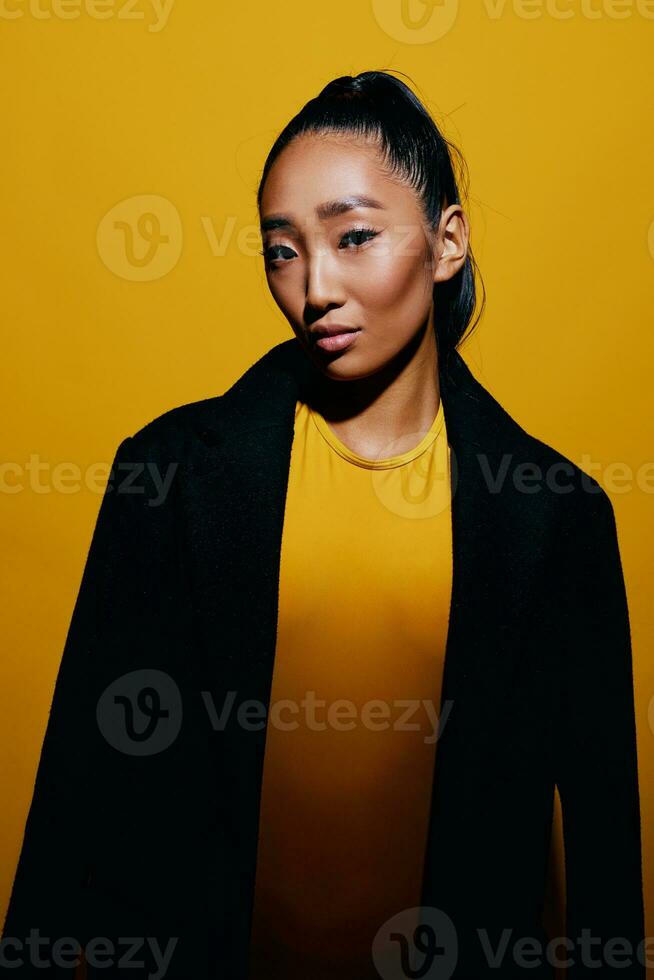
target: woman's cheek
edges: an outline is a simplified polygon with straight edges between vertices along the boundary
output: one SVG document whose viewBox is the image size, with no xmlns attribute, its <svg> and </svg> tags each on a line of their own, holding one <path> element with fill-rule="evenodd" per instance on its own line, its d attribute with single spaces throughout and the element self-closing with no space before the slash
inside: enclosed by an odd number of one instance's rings
<svg viewBox="0 0 654 980">
<path fill-rule="evenodd" d="M 393 254 L 386 256 L 377 256 L 373 268 L 368 267 L 359 278 L 359 292 L 363 288 L 367 307 L 389 310 L 411 305 L 421 297 L 424 290 L 424 274 L 422 265 L 418 257 Z"/>
<path fill-rule="evenodd" d="M 267 276 L 269 288 L 275 302 L 283 314 L 295 322 L 299 322 L 298 316 L 301 320 L 302 312 L 302 298 L 299 284 L 293 282 L 293 277 L 288 275 L 281 276 L 272 274 Z"/>
</svg>

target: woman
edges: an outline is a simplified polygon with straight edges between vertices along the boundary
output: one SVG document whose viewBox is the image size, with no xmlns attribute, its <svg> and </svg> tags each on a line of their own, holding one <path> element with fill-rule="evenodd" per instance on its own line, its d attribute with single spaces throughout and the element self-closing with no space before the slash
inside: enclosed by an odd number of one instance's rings
<svg viewBox="0 0 654 980">
<path fill-rule="evenodd" d="M 612 504 L 601 486 L 558 452 L 524 431 L 474 377 L 457 351 L 475 307 L 474 265 L 448 145 L 411 89 L 385 72 L 335 79 L 290 122 L 272 148 L 262 174 L 259 203 L 268 284 L 296 337 L 268 350 L 224 395 L 172 409 L 120 444 L 93 538 L 58 677 L 4 935 L 14 976 L 35 975 L 29 930 L 50 938 L 38 950 L 68 977 L 83 945 L 88 975 L 208 977 L 552 977 L 555 963 L 570 962 L 570 976 L 644 976 L 640 818 L 629 621 Z M 542 914 L 555 785 L 561 797 L 566 849 L 567 935 L 548 949 Z"/>
</svg>

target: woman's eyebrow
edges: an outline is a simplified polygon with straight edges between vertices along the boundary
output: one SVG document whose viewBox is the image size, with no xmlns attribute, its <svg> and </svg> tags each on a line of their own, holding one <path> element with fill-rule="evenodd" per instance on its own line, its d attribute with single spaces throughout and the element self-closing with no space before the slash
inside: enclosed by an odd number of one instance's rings
<svg viewBox="0 0 654 980">
<path fill-rule="evenodd" d="M 345 213 L 356 208 L 368 208 L 385 210 L 385 206 L 374 198 L 364 195 L 354 195 L 343 198 L 335 199 L 318 205 L 315 210 L 317 217 L 323 220 L 332 217 Z M 294 224 L 291 218 L 285 215 L 280 214 L 267 217 L 261 221 L 261 231 L 268 231 L 283 227 L 288 228 L 295 228 Z"/>
<path fill-rule="evenodd" d="M 364 195 L 354 195 L 326 202 L 316 207 L 316 214 L 320 219 L 336 216 L 358 207 L 363 208 L 385 209 L 384 205 L 375 199 Z"/>
</svg>

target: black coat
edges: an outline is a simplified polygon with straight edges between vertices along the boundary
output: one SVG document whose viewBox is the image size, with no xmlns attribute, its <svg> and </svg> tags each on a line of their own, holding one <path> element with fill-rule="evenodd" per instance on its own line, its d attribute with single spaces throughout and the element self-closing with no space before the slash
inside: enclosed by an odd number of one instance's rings
<svg viewBox="0 0 654 980">
<path fill-rule="evenodd" d="M 37 928 L 40 937 L 96 940 L 92 959 L 118 964 L 119 969 L 89 968 L 89 976 L 138 978 L 154 974 L 153 939 L 163 951 L 177 937 L 164 976 L 184 980 L 245 980 L 251 919 L 266 715 L 236 715 L 242 701 L 269 703 L 275 647 L 280 551 L 296 399 L 314 370 L 294 338 L 272 348 L 223 395 L 172 409 L 120 443 L 97 522 L 59 671 L 4 933 L 7 959 L 22 962 L 14 978 L 53 976 L 34 966 L 21 943 Z M 552 448 L 525 432 L 475 378 L 457 351 L 438 371 L 452 456 L 453 585 L 442 694 L 452 709 L 438 741 L 422 901 L 450 918 L 458 944 L 457 968 L 411 975 L 443 978 L 551 976 L 547 958 L 526 948 L 530 970 L 516 965 L 514 944 L 520 936 L 547 942 L 541 922 L 555 783 L 561 796 L 566 852 L 568 950 L 557 949 L 582 964 L 581 928 L 602 939 L 587 955 L 600 956 L 608 939 L 631 941 L 630 969 L 589 969 L 588 977 L 645 977 L 636 946 L 644 936 L 639 799 L 629 619 L 612 504 L 597 482 Z M 484 969 L 484 930 L 493 949 L 508 936 L 509 946 L 501 969 Z M 236 698 L 227 722 L 218 721 L 225 697 Z M 44 944 L 41 957 L 54 960 L 54 948 Z M 74 960 L 74 946 L 56 954 Z M 456 951 L 448 932 L 450 967 Z M 72 976 L 63 965 L 55 976 Z"/>
</svg>

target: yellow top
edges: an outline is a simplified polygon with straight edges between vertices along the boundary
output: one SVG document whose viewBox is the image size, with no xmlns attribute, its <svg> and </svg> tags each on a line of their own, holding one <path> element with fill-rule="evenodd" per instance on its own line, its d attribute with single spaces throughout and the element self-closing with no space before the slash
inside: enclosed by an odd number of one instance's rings
<svg viewBox="0 0 654 980">
<path fill-rule="evenodd" d="M 265 752 L 251 956 L 251 978 L 365 980 L 376 975 L 371 952 L 376 933 L 393 914 L 420 904 L 420 891 L 433 778 L 442 675 L 450 605 L 452 569 L 450 455 L 442 400 L 431 428 L 409 451 L 372 460 L 357 455 L 336 436 L 325 419 L 306 403 L 297 402 L 282 542 L 277 640 Z"/>
</svg>

